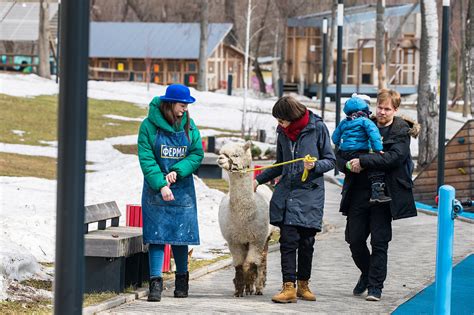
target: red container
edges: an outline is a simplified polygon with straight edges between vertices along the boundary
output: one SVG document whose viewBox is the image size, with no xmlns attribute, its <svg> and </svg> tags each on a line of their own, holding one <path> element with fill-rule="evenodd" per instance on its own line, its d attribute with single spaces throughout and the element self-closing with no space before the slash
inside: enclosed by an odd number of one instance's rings
<svg viewBox="0 0 474 315">
<path fill-rule="evenodd" d="M 164 259 L 163 263 L 162 272 L 168 272 L 172 271 L 170 269 L 171 249 L 170 245 L 165 245 L 164 250 Z"/>
<path fill-rule="evenodd" d="M 126 225 L 133 227 L 143 227 L 142 209 L 140 205 L 134 205 L 126 204 Z M 162 271 L 165 272 L 170 272 L 170 266 L 171 250 L 170 245 L 165 245 L 164 252 L 164 259 Z"/>
<path fill-rule="evenodd" d="M 141 227 L 143 226 L 142 215 L 142 210 L 140 205 L 132 205 L 128 204 L 130 205 L 126 205 L 126 224 L 127 226 L 136 227 Z"/>
<path fill-rule="evenodd" d="M 262 173 L 263 170 L 255 170 L 254 173 L 254 177 L 253 177 L 255 180 L 256 176 L 257 176 L 261 173 Z M 263 166 L 260 165 L 254 165 L 254 168 L 259 168 Z"/>
<path fill-rule="evenodd" d="M 202 147 L 204 152 L 207 152 L 207 144 L 206 140 L 202 140 Z"/>
</svg>

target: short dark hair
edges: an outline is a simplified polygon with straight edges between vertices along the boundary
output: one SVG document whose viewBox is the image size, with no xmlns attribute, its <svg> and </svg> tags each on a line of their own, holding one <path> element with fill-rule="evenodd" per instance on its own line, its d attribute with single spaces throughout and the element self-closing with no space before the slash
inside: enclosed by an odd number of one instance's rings
<svg viewBox="0 0 474 315">
<path fill-rule="evenodd" d="M 292 122 L 298 120 L 303 117 L 306 112 L 306 106 L 297 101 L 296 99 L 290 96 L 283 96 L 276 102 L 272 110 L 272 114 L 275 118 Z"/>
</svg>

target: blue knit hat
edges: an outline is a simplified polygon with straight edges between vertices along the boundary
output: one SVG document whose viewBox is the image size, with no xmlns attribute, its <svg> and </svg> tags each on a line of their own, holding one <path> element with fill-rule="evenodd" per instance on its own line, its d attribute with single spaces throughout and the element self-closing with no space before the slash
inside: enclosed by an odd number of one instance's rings
<svg viewBox="0 0 474 315">
<path fill-rule="evenodd" d="M 181 84 L 172 84 L 167 87 L 165 95 L 159 97 L 161 101 L 176 102 L 189 104 L 187 103 L 193 103 L 196 101 L 195 98 L 190 95 L 190 92 L 189 88 Z"/>
<path fill-rule="evenodd" d="M 352 97 L 346 101 L 344 105 L 344 113 L 349 116 L 353 113 L 360 111 L 369 111 L 369 107 L 367 103 L 362 99 L 358 97 Z"/>
</svg>

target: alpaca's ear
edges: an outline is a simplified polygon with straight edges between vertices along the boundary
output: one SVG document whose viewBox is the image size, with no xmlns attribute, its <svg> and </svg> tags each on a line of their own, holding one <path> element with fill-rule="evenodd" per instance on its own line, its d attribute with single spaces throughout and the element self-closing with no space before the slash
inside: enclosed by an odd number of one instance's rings
<svg viewBox="0 0 474 315">
<path fill-rule="evenodd" d="M 251 141 L 247 141 L 244 146 L 243 149 L 244 147 L 244 151 L 246 151 L 250 149 L 252 144 Z"/>
</svg>

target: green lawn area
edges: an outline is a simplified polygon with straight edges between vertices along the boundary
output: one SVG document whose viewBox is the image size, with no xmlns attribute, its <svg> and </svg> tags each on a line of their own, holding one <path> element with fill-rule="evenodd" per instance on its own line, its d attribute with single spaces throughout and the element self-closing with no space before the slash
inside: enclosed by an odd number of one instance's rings
<svg viewBox="0 0 474 315">
<path fill-rule="evenodd" d="M 58 98 L 56 95 L 52 96 L 40 96 L 32 98 L 17 97 L 0 94 L 0 117 L 2 117 L 2 123 L 0 126 L 0 142 L 16 144 L 43 145 L 40 141 L 52 141 L 57 140 L 57 132 Z M 115 115 L 134 118 L 146 116 L 147 110 L 128 102 L 103 100 L 89 99 L 88 104 L 88 140 L 99 140 L 110 137 L 129 135 L 137 134 L 140 122 L 136 121 L 123 121 L 104 117 L 103 115 Z M 20 130 L 25 132 L 21 136 L 12 132 L 12 130 Z"/>
<path fill-rule="evenodd" d="M 57 141 L 57 121 L 58 109 L 57 96 L 40 96 L 32 98 L 16 97 L 0 94 L 0 117 L 2 117 L 2 124 L 0 124 L 0 142 L 12 144 L 43 145 L 40 141 Z M 145 116 L 147 111 L 131 103 L 119 101 L 89 99 L 88 106 L 88 140 L 101 140 L 108 137 L 120 136 L 137 134 L 140 122 L 136 121 L 123 121 L 104 117 L 104 115 L 115 115 L 134 118 Z M 55 158 L 8 153 L 0 153 L 0 176 L 31 176 L 41 178 L 56 179 L 57 162 Z M 23 134 L 14 133 L 13 130 L 23 131 Z"/>
</svg>

